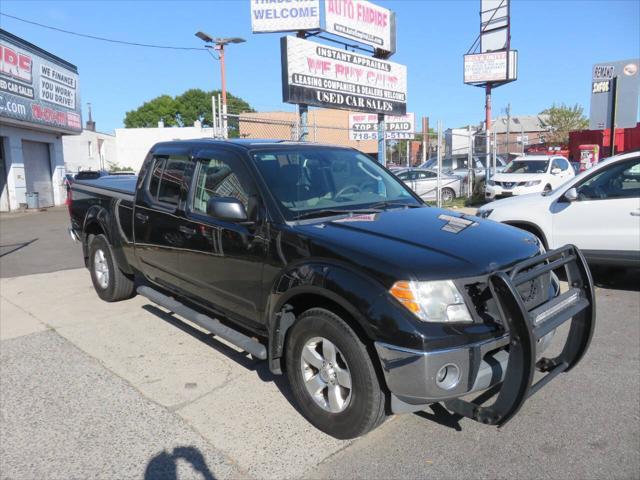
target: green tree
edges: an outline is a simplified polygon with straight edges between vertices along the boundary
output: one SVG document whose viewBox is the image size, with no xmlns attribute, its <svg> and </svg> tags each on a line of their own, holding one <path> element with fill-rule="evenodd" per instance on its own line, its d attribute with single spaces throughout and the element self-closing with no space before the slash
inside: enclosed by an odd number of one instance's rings
<svg viewBox="0 0 640 480">
<path fill-rule="evenodd" d="M 136 109 L 125 113 L 124 125 L 128 128 L 156 127 L 161 119 L 166 127 L 181 126 L 191 126 L 196 121 L 201 121 L 203 126 L 210 127 L 212 123 L 212 104 L 211 97 L 219 95 L 220 91 L 204 91 L 200 89 L 190 89 L 174 97 L 167 95 L 162 95 L 145 103 Z M 227 92 L 227 110 L 229 114 L 236 114 L 255 111 L 246 101 Z M 228 119 L 230 137 L 238 137 L 238 124 L 237 119 Z"/>
<path fill-rule="evenodd" d="M 559 105 L 554 104 L 550 107 L 540 113 L 548 116 L 545 120 L 545 125 L 549 127 L 548 143 L 559 144 L 568 144 L 569 138 L 569 132 L 577 130 L 582 130 L 588 127 L 588 119 L 585 117 L 583 108 L 578 103 L 572 106 L 568 106 L 563 103 Z"/>
</svg>

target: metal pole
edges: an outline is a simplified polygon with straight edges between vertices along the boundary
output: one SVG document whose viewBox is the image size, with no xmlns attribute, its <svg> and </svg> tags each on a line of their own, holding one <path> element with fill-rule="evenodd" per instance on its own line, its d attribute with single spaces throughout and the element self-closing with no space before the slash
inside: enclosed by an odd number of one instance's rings
<svg viewBox="0 0 640 480">
<path fill-rule="evenodd" d="M 298 137 L 298 141 L 307 141 L 308 131 L 308 106 L 304 104 L 298 104 L 298 116 L 299 126 Z"/>
<path fill-rule="evenodd" d="M 506 109 L 507 117 L 506 139 L 506 149 L 507 159 L 509 159 L 510 139 L 510 113 L 511 111 L 510 104 L 509 102 Z"/>
<path fill-rule="evenodd" d="M 489 82 L 486 86 L 485 113 L 485 132 L 486 136 L 485 141 L 485 160 L 483 163 L 485 170 L 485 179 L 486 177 L 486 173 L 490 167 L 489 163 L 490 143 L 491 138 L 490 133 L 492 129 L 492 121 L 491 117 L 492 113 L 491 96 L 491 92 L 492 86 Z"/>
<path fill-rule="evenodd" d="M 496 167 L 497 161 L 496 163 L 497 149 L 497 135 L 496 131 L 493 131 L 493 139 L 492 160 L 492 175 L 493 177 L 496 173 Z"/>
<path fill-rule="evenodd" d="M 386 155 L 385 132 L 385 114 L 378 114 L 378 162 L 386 166 Z"/>
<path fill-rule="evenodd" d="M 215 138 L 217 137 L 218 129 L 218 116 L 216 113 L 216 97 L 215 95 L 211 95 L 211 135 Z"/>
<path fill-rule="evenodd" d="M 473 189 L 473 177 L 474 173 L 473 164 L 473 158 L 472 151 L 473 143 L 471 133 L 471 127 L 469 124 L 467 128 L 468 144 L 468 189 L 469 187 L 468 195 L 469 199 L 472 195 Z"/>
<path fill-rule="evenodd" d="M 524 128 L 522 123 L 520 121 L 521 137 L 521 153 L 524 157 Z"/>
<path fill-rule="evenodd" d="M 610 122 L 610 154 L 611 156 L 615 155 L 615 127 L 616 119 L 617 97 L 617 76 L 614 76 L 611 81 L 611 94 L 612 100 Z"/>
<path fill-rule="evenodd" d="M 226 82 L 225 61 L 224 44 L 218 44 L 219 49 L 221 73 L 221 82 L 222 104 L 222 121 L 223 135 L 225 139 L 228 138 L 227 119 L 227 101 Z"/>
<path fill-rule="evenodd" d="M 442 160 L 442 154 L 441 150 L 442 138 L 442 124 L 440 120 L 438 120 L 437 125 L 437 187 L 437 205 L 439 209 L 442 206 L 441 201 L 441 182 Z"/>
<path fill-rule="evenodd" d="M 222 103 L 221 98 L 219 93 L 218 98 L 217 104 L 218 110 L 218 129 L 220 137 L 225 138 L 226 138 L 225 134 L 223 121 L 222 118 Z"/>
<path fill-rule="evenodd" d="M 428 158 L 427 156 L 427 152 L 429 144 L 428 133 L 429 132 L 428 125 L 428 117 L 422 117 L 422 131 L 423 135 L 422 146 L 422 163 L 426 162 Z"/>
</svg>

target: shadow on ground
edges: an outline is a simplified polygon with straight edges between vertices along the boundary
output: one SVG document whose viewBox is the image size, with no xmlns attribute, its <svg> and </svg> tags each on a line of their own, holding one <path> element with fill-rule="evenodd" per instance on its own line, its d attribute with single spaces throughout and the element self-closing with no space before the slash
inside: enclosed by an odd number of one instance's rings
<svg viewBox="0 0 640 480">
<path fill-rule="evenodd" d="M 144 476 L 144 480 L 178 480 L 178 461 L 180 460 L 189 465 L 190 469 L 200 474 L 204 480 L 214 480 L 215 477 L 208 467 L 202 453 L 195 447 L 190 446 L 188 447 L 175 447 L 171 453 L 164 450 L 150 460 L 146 468 Z"/>
<path fill-rule="evenodd" d="M 591 269 L 595 285 L 600 288 L 630 291 L 640 291 L 640 268 L 619 268 L 594 266 Z"/>
</svg>

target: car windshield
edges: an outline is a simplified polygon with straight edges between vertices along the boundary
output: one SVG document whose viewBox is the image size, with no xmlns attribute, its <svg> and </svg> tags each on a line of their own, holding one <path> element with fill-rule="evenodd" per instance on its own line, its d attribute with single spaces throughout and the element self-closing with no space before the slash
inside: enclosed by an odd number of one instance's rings
<svg viewBox="0 0 640 480">
<path fill-rule="evenodd" d="M 309 217 L 316 213 L 321 217 L 326 210 L 327 215 L 366 209 L 397 205 L 417 206 L 421 205 L 404 184 L 369 157 L 355 150 L 327 147 L 302 147 L 294 149 L 252 151 L 252 158 L 270 190 L 280 205 L 286 220 L 293 220 L 303 217 Z"/>
<path fill-rule="evenodd" d="M 546 173 L 550 161 L 534 160 L 514 160 L 508 164 L 504 170 L 504 173 L 524 173 L 531 174 Z"/>
</svg>

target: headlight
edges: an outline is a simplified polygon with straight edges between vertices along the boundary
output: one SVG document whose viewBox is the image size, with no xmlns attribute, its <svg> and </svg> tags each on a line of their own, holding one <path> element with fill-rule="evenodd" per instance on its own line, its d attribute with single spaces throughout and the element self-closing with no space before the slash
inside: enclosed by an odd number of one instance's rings
<svg viewBox="0 0 640 480">
<path fill-rule="evenodd" d="M 527 187 L 529 187 L 537 185 L 541 183 L 541 180 L 533 180 L 535 181 L 530 181 L 524 182 L 524 186 Z"/>
<path fill-rule="evenodd" d="M 491 214 L 493 210 L 494 209 L 482 209 L 484 210 L 480 210 L 477 212 L 477 216 L 484 219 L 488 218 Z"/>
<path fill-rule="evenodd" d="M 427 322 L 472 322 L 473 320 L 458 289 L 451 280 L 422 282 L 410 281 L 397 281 L 389 291 L 402 305 L 414 314 L 421 320 Z"/>
<path fill-rule="evenodd" d="M 486 183 L 487 186 L 495 186 L 495 181 L 493 180 L 487 180 Z"/>
</svg>

